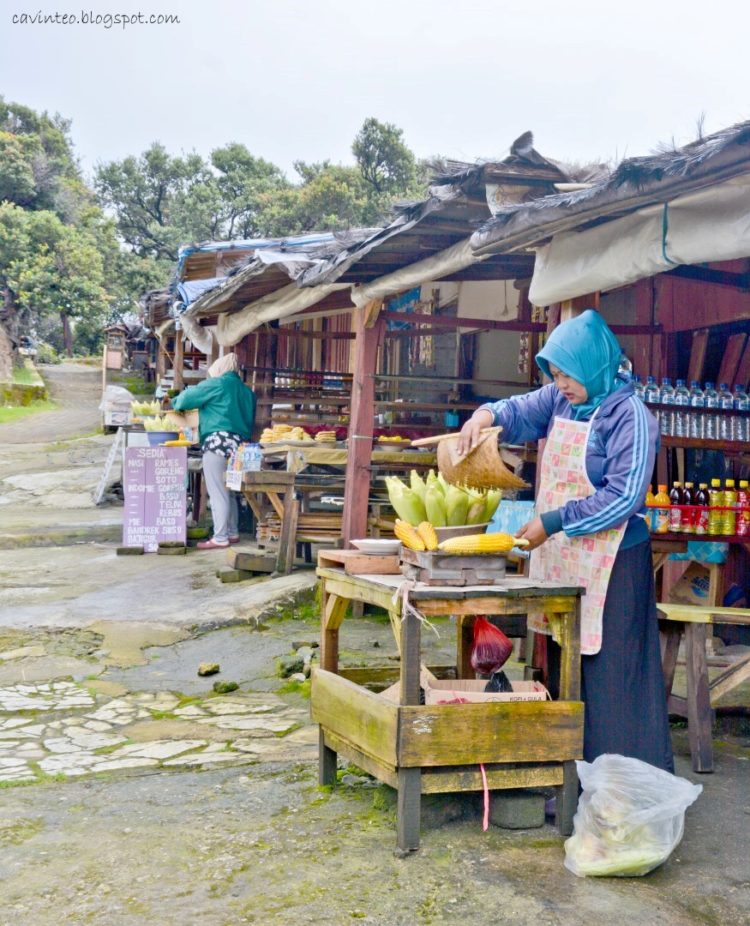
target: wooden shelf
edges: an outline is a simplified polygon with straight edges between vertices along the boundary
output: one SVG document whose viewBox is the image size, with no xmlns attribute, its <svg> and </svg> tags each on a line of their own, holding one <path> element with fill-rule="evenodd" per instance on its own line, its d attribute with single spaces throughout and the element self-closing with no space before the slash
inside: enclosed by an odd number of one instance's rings
<svg viewBox="0 0 750 926">
<path fill-rule="evenodd" d="M 399 410 L 403 412 L 416 411 L 435 411 L 442 412 L 456 410 L 475 410 L 478 406 L 476 402 L 468 403 L 453 402 L 449 403 L 445 402 L 439 403 L 407 402 L 385 401 L 380 401 L 376 400 L 373 404 L 377 407 Z"/>
<path fill-rule="evenodd" d="M 306 405 L 328 405 L 340 407 L 348 406 L 350 403 L 350 397 L 318 397 L 307 394 L 280 394 L 276 392 L 273 397 L 262 397 L 257 400 L 257 405 L 281 405 L 285 404 Z"/>
<path fill-rule="evenodd" d="M 673 541 L 686 541 L 709 542 L 739 544 L 750 544 L 750 536 L 715 534 L 701 534 L 677 532 L 658 533 L 652 532 L 650 534 L 652 541 L 662 540 Z"/>
<path fill-rule="evenodd" d="M 713 440 L 697 438 L 674 437 L 662 435 L 661 440 L 662 446 L 668 448 L 681 448 L 714 450 L 737 454 L 744 453 L 750 453 L 750 442 L 742 441 Z"/>
</svg>

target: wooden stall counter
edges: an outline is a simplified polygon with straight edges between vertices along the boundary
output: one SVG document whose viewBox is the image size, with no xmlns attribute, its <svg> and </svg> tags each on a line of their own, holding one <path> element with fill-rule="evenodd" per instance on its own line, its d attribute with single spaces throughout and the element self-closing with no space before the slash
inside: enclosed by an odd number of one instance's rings
<svg viewBox="0 0 750 926">
<path fill-rule="evenodd" d="M 319 781 L 325 785 L 335 785 L 337 753 L 397 790 L 397 845 L 402 853 L 419 847 L 421 794 L 483 790 L 482 764 L 489 789 L 555 787 L 557 791 L 557 825 L 564 835 L 570 834 L 578 796 L 575 760 L 582 757 L 584 707 L 580 699 L 580 589 L 528 581 L 522 577 L 508 577 L 502 586 L 446 587 L 416 587 L 409 591 L 409 604 L 424 616 L 457 615 L 457 677 L 463 677 L 469 656 L 467 648 L 475 615 L 525 615 L 538 608 L 556 617 L 562 650 L 560 700 L 420 705 L 420 618 L 410 607 L 403 614 L 403 597 L 397 594 L 404 577 L 393 575 L 348 575 L 342 567 L 318 566 L 322 595 L 320 668 L 313 671 L 311 697 L 312 718 L 319 724 Z M 401 655 L 399 671 L 400 693 L 397 704 L 345 677 L 346 671 L 338 667 L 338 635 L 350 602 L 369 603 L 388 611 Z M 364 685 L 364 669 L 353 673 Z"/>
</svg>

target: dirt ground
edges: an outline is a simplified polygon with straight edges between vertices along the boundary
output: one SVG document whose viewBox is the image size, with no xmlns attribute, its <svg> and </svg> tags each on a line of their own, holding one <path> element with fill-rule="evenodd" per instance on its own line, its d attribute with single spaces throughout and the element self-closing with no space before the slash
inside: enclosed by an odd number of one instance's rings
<svg viewBox="0 0 750 926">
<path fill-rule="evenodd" d="M 112 438 L 86 437 L 85 414 L 96 428 L 99 378 L 88 370 L 54 368 L 61 410 L 25 424 L 27 439 L 0 437 L 0 703 L 0 926 L 235 924 L 371 924 L 375 926 L 512 923 L 522 926 L 601 926 L 602 922 L 702 926 L 743 926 L 750 921 L 750 879 L 746 849 L 750 810 L 750 736 L 742 723 L 716 729 L 716 773 L 693 775 L 684 726 L 673 728 L 678 773 L 705 786 L 703 794 L 688 812 L 684 839 L 665 865 L 643 879 L 578 879 L 563 867 L 563 840 L 551 825 L 525 830 L 482 829 L 478 798 L 445 796 L 423 801 L 421 850 L 406 859 L 396 858 L 394 793 L 355 768 L 342 767 L 333 792 L 317 786 L 317 731 L 308 718 L 307 683 L 279 677 L 278 665 L 295 654 L 313 662 L 317 625 L 312 573 L 254 584 L 222 585 L 214 575 L 225 554 L 192 551 L 185 557 L 116 557 L 117 538 L 101 538 L 102 527 L 117 529 L 120 507 L 92 508 L 89 498 Z M 396 664 L 397 654 L 388 622 L 373 613 L 341 627 L 341 659 L 349 665 Z M 439 635 L 423 634 L 425 662 L 448 663 L 453 653 L 453 626 L 448 618 L 436 622 Z M 201 662 L 219 662 L 219 675 L 198 676 Z M 213 691 L 216 679 L 239 686 L 224 695 Z M 76 430 L 67 414 L 72 403 L 79 418 Z"/>
</svg>

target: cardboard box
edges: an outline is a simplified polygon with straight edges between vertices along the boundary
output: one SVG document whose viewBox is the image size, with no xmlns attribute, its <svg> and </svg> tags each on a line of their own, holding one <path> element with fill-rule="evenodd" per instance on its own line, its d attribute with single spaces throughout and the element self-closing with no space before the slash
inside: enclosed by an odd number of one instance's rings
<svg viewBox="0 0 750 926">
<path fill-rule="evenodd" d="M 698 563 L 691 563 L 681 577 L 671 589 L 668 596 L 671 603 L 677 603 L 704 606 L 709 605 L 710 572 L 707 567 Z"/>
<path fill-rule="evenodd" d="M 427 705 L 453 701 L 457 698 L 465 699 L 471 702 L 499 702 L 542 701 L 550 699 L 549 691 L 540 683 L 535 681 L 512 681 L 513 692 L 485 692 L 487 680 L 483 679 L 471 680 L 467 679 L 453 680 L 440 680 L 434 679 L 425 690 L 425 701 Z"/>
<path fill-rule="evenodd" d="M 199 425 L 199 410 L 195 409 L 183 412 L 179 412 L 170 410 L 168 414 L 180 425 L 181 429 L 188 428 L 193 429 L 197 432 Z"/>
<path fill-rule="evenodd" d="M 400 681 L 399 680 L 378 694 L 393 704 L 399 704 L 400 698 Z M 437 677 L 423 664 L 420 665 L 420 686 L 425 690 L 432 684 L 438 681 Z"/>
</svg>

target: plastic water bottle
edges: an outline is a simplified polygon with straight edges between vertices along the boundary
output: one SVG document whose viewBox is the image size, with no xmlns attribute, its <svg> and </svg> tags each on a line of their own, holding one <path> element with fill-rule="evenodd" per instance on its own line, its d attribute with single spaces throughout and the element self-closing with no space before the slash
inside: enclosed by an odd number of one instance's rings
<svg viewBox="0 0 750 926">
<path fill-rule="evenodd" d="M 654 376 L 648 375 L 644 391 L 644 399 L 647 405 L 652 406 L 652 410 L 658 422 L 660 422 L 660 413 L 658 409 L 653 407 L 659 403 L 659 389 Z"/>
<path fill-rule="evenodd" d="M 674 403 L 674 388 L 669 377 L 663 377 L 661 387 L 659 393 L 659 401 L 661 406 L 660 431 L 662 435 L 668 436 L 674 435 L 674 413 L 670 408 Z"/>
<path fill-rule="evenodd" d="M 705 417 L 704 438 L 710 440 L 714 440 L 718 439 L 719 430 L 718 425 L 718 415 L 713 414 L 709 411 Z M 706 382 L 704 393 L 706 409 L 710 410 L 719 408 L 719 398 L 712 382 Z"/>
<path fill-rule="evenodd" d="M 687 437 L 689 433 L 689 415 L 688 410 L 690 402 L 690 394 L 683 379 L 677 379 L 674 394 L 674 403 L 676 407 L 674 414 L 674 422 L 673 435 L 679 437 Z"/>
<path fill-rule="evenodd" d="M 705 416 L 699 411 L 690 412 L 689 419 L 689 423 L 688 436 L 692 438 L 704 438 L 704 422 Z M 690 396 L 690 405 L 691 409 L 703 409 L 705 406 L 705 397 L 698 381 L 691 381 Z"/>
<path fill-rule="evenodd" d="M 633 378 L 634 395 L 642 401 L 645 401 L 645 386 L 641 379 L 637 374 Z"/>
<path fill-rule="evenodd" d="M 629 382 L 633 377 L 632 366 L 631 362 L 625 353 L 622 353 L 618 369 L 618 373 L 621 378 Z"/>
<path fill-rule="evenodd" d="M 750 422 L 748 415 L 750 411 L 750 398 L 741 383 L 734 386 L 733 405 L 734 409 L 737 413 L 732 419 L 732 439 L 739 441 L 748 441 L 750 438 L 750 434 L 748 426 Z"/>
<path fill-rule="evenodd" d="M 721 415 L 719 418 L 719 427 L 718 429 L 719 439 L 728 441 L 732 439 L 732 415 Z M 733 408 L 733 397 L 727 384 L 723 382 L 720 386 L 719 397 L 719 408 L 726 411 L 731 411 Z"/>
</svg>

